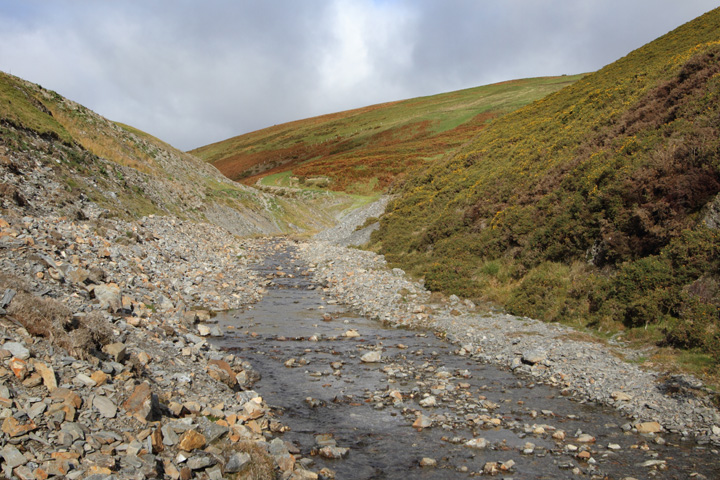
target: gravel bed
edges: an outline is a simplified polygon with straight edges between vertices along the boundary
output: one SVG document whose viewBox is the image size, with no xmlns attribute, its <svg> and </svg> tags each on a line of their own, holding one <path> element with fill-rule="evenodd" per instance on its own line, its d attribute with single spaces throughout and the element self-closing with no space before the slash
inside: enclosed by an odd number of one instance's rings
<svg viewBox="0 0 720 480">
<path fill-rule="evenodd" d="M 370 252 L 350 249 L 324 242 L 312 242 L 301 245 L 300 249 L 306 260 L 312 264 L 315 277 L 336 298 L 356 311 L 392 325 L 434 329 L 458 345 L 460 354 L 509 368 L 519 374 L 532 376 L 539 382 L 555 385 L 565 394 L 613 406 L 628 417 L 628 428 L 645 421 L 657 421 L 668 431 L 697 437 L 700 442 L 720 443 L 720 414 L 710 401 L 709 392 L 698 379 L 687 375 L 670 375 L 662 372 L 642 370 L 638 365 L 624 361 L 635 353 L 618 346 L 608 346 L 568 327 L 500 313 L 479 311 L 472 302 L 452 296 L 439 302 L 431 303 L 431 294 L 419 283 L 410 281 L 400 269 L 389 269 L 383 257 Z"/>
</svg>

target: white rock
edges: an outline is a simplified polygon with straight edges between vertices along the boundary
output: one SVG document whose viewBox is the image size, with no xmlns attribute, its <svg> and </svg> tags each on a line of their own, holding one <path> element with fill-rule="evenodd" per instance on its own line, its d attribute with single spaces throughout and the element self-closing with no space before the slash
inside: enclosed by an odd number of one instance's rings
<svg viewBox="0 0 720 480">
<path fill-rule="evenodd" d="M 361 361 L 365 363 L 376 363 L 381 361 L 382 356 L 382 352 L 377 350 L 376 351 L 372 351 L 365 354 L 361 357 Z"/>
<path fill-rule="evenodd" d="M 468 441 L 465 444 L 466 447 L 477 449 L 484 449 L 488 447 L 489 443 L 486 439 L 482 438 L 476 438 Z"/>
<path fill-rule="evenodd" d="M 205 337 L 205 336 L 209 336 L 211 334 L 211 330 L 208 326 L 203 324 L 199 324 L 197 327 L 199 335 Z"/>
<path fill-rule="evenodd" d="M 87 375 L 82 373 L 80 373 L 76 375 L 75 380 L 88 387 L 93 387 L 98 384 L 91 378 Z"/>
<path fill-rule="evenodd" d="M 426 407 L 435 407 L 437 404 L 436 397 L 432 395 L 423 399 L 419 402 L 421 406 Z"/>
</svg>

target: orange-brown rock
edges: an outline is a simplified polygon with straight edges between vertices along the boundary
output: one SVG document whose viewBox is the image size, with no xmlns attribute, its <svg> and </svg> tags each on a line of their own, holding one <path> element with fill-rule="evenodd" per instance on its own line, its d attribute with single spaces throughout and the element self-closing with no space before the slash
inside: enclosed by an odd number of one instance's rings
<svg viewBox="0 0 720 480">
<path fill-rule="evenodd" d="M 50 393 L 54 392 L 58 387 L 55 372 L 52 366 L 49 366 L 42 362 L 36 361 L 34 363 L 34 368 L 39 372 L 42 377 L 44 385 Z"/>
<path fill-rule="evenodd" d="M 33 420 L 28 423 L 22 423 L 18 420 L 11 416 L 6 418 L 3 422 L 2 427 L 3 432 L 11 437 L 21 436 L 34 430 L 38 428 L 37 427 Z"/>
<path fill-rule="evenodd" d="M 136 387 L 132 394 L 122 405 L 128 414 L 133 416 L 143 423 L 159 415 L 159 406 L 157 396 L 152 393 L 150 386 L 146 381 Z"/>
<path fill-rule="evenodd" d="M 181 450 L 188 451 L 192 451 L 196 449 L 202 449 L 206 444 L 206 437 L 202 434 L 194 430 L 187 430 L 182 436 L 179 441 L 178 446 Z"/>
<path fill-rule="evenodd" d="M 51 393 L 51 398 L 56 399 L 60 399 L 63 403 L 67 403 L 77 409 L 81 408 L 82 404 L 82 399 L 79 395 L 72 391 L 68 389 L 63 387 L 59 387 Z"/>
<path fill-rule="evenodd" d="M 208 374 L 214 379 L 226 384 L 233 389 L 237 385 L 236 374 L 232 369 L 232 368 L 225 360 L 209 360 L 207 368 Z"/>
</svg>

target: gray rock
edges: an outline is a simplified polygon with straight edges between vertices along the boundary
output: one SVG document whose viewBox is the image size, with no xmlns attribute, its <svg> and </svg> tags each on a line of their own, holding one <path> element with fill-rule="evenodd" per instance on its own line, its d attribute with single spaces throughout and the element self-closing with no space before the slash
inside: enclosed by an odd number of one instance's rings
<svg viewBox="0 0 720 480">
<path fill-rule="evenodd" d="M 531 350 L 523 352 L 522 357 L 522 361 L 529 364 L 534 365 L 542 362 L 547 359 L 547 354 L 544 350 L 536 349 L 535 350 Z"/>
<path fill-rule="evenodd" d="M 10 351 L 13 356 L 20 359 L 25 360 L 30 359 L 30 352 L 22 343 L 16 342 L 7 342 L 0 348 Z"/>
<path fill-rule="evenodd" d="M 187 460 L 187 465 L 191 470 L 200 470 L 216 464 L 217 462 L 212 456 L 208 455 L 195 455 Z"/>
<path fill-rule="evenodd" d="M 10 469 L 26 464 L 28 461 L 26 457 L 15 447 L 11 445 L 6 445 L 0 452 L 3 458 L 5 463 Z"/>
<path fill-rule="evenodd" d="M 122 300 L 121 291 L 118 285 L 114 284 L 103 284 L 94 286 L 93 293 L 98 301 L 101 309 L 109 309 L 113 312 L 121 311 L 122 307 Z"/>
<path fill-rule="evenodd" d="M 96 395 L 93 400 L 93 405 L 100 413 L 103 417 L 108 418 L 114 418 L 117 413 L 117 407 L 114 402 L 110 399 L 104 396 Z"/>
<path fill-rule="evenodd" d="M 251 459 L 250 455 L 244 452 L 239 452 L 232 455 L 225 466 L 225 473 L 236 473 L 242 471 L 250 463 Z"/>
</svg>

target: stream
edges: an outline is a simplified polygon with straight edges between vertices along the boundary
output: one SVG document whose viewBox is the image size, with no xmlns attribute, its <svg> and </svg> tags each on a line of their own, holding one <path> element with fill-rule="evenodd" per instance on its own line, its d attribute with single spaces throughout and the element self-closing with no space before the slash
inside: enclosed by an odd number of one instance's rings
<svg viewBox="0 0 720 480">
<path fill-rule="evenodd" d="M 353 314 L 324 294 L 289 243 L 270 241 L 262 263 L 254 266 L 259 275 L 268 281 L 262 301 L 243 311 L 232 311 L 215 317 L 226 336 L 212 340 L 215 345 L 251 363 L 263 378 L 253 386 L 272 408 L 275 416 L 289 430 L 280 435 L 301 463 L 314 471 L 329 467 L 338 479 L 444 479 L 467 478 L 481 474 L 496 474 L 501 478 L 544 479 L 567 478 L 720 478 L 720 463 L 709 445 L 701 445 L 675 436 L 631 433 L 627 420 L 612 409 L 563 397 L 558 390 L 491 365 L 456 354 L 458 347 L 429 332 L 385 327 L 377 322 Z M 380 351 L 380 362 L 362 361 L 366 354 Z M 476 438 L 475 447 L 465 443 Z"/>
</svg>

